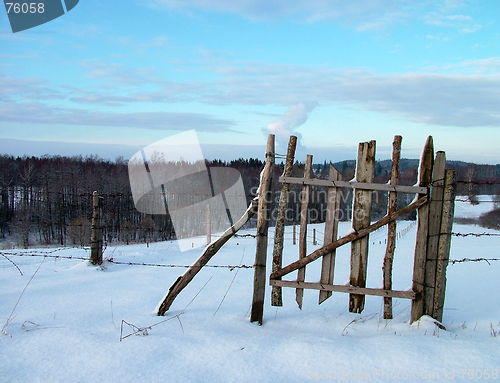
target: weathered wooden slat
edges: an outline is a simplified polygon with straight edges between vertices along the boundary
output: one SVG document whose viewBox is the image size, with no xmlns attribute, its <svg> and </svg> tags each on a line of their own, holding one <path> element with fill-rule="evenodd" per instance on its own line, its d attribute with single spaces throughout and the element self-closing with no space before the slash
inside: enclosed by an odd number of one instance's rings
<svg viewBox="0 0 500 383">
<path fill-rule="evenodd" d="M 325 186 L 329 187 L 332 186 L 344 188 L 359 189 L 367 190 L 390 191 L 409 193 L 413 193 L 424 194 L 428 192 L 427 188 L 416 186 L 395 185 L 372 183 L 367 183 L 344 181 L 337 181 L 318 179 L 306 179 L 298 177 L 282 177 L 279 178 L 279 182 L 284 182 L 292 184 L 303 184 L 319 186 Z"/>
<path fill-rule="evenodd" d="M 327 214 L 325 222 L 324 243 L 329 243 L 337 240 L 338 234 L 338 227 L 340 207 L 341 197 L 341 189 L 333 186 L 329 186 L 328 191 Z M 330 253 L 322 257 L 322 264 L 320 282 L 332 285 L 334 278 L 335 258 L 336 252 L 335 249 Z M 342 176 L 335 168 L 333 165 L 330 165 L 329 174 L 329 179 L 332 181 L 336 181 L 341 180 Z M 333 294 L 331 291 L 321 290 L 319 293 L 319 305 Z"/>
<path fill-rule="evenodd" d="M 445 179 L 443 203 L 441 228 L 438 247 L 438 257 L 436 275 L 436 282 L 433 317 L 440 322 L 442 322 L 446 285 L 446 270 L 449 260 L 451 241 L 451 236 L 453 223 L 455 199 L 457 184 L 457 172 L 449 169 L 445 171 Z"/>
<path fill-rule="evenodd" d="M 271 280 L 270 283 L 273 286 L 277 286 L 307 289 L 311 289 L 331 292 L 354 293 L 358 295 L 367 295 L 398 298 L 409 299 L 415 299 L 417 295 L 415 292 L 411 291 L 388 290 L 372 288 L 365 288 L 341 285 L 333 285 L 318 283 L 281 280 Z"/>
<path fill-rule="evenodd" d="M 412 301 L 411 314 L 411 322 L 417 321 L 424 313 L 424 294 L 425 268 L 427 248 L 429 213 L 429 204 L 425 204 L 418 210 L 417 219 L 417 233 L 414 259 L 413 282 L 412 290 L 418 294 L 418 298 Z M 434 149 L 432 136 L 429 136 L 425 145 L 420 162 L 419 173 L 419 187 L 430 188 L 434 157 Z M 418 196 L 424 195 L 429 193 L 423 193 Z"/>
<path fill-rule="evenodd" d="M 384 289 L 388 290 L 392 290 L 392 271 L 393 261 L 396 244 L 396 221 L 393 221 L 388 224 L 388 234 L 386 250 L 383 266 L 383 281 Z M 393 142 L 392 161 L 391 175 L 390 184 L 394 186 L 398 184 L 401 148 L 402 136 L 396 135 Z M 388 214 L 395 212 L 397 208 L 397 192 L 391 191 L 389 193 L 388 210 Z M 392 297 L 384 297 L 384 319 L 392 319 Z"/>
<path fill-rule="evenodd" d="M 280 198 L 275 233 L 273 253 L 272 273 L 278 271 L 282 266 L 282 257 L 284 244 L 284 233 L 286 209 L 288 205 L 290 184 L 286 183 L 283 183 Z M 297 136 L 290 136 L 287 152 L 285 167 L 283 172 L 283 176 L 289 176 L 292 171 L 295 154 L 297 140 Z M 282 290 L 280 286 L 273 286 L 271 296 L 271 306 L 282 306 Z"/>
<path fill-rule="evenodd" d="M 304 258 L 307 254 L 307 234 L 308 212 L 310 189 L 310 185 L 304 184 L 303 187 L 301 201 L 300 227 L 299 238 L 299 259 Z M 304 178 L 307 179 L 311 177 L 312 160 L 313 156 L 311 155 L 307 155 L 304 172 Z M 300 309 L 302 309 L 303 297 L 303 289 L 297 287 L 296 292 L 296 301 Z M 305 277 L 305 266 L 298 269 L 297 281 L 304 281 Z"/>
<path fill-rule="evenodd" d="M 438 151 L 435 158 L 432 181 L 431 192 L 431 199 L 429 207 L 429 219 L 428 238 L 424 285 L 425 287 L 424 314 L 434 317 L 434 304 L 438 248 L 442 215 L 445 171 L 446 161 L 445 152 Z"/>
<path fill-rule="evenodd" d="M 352 241 L 351 249 L 350 284 L 357 287 L 366 287 L 368 252 L 369 245 L 368 236 Z M 352 228 L 356 231 L 362 230 L 370 225 L 371 209 L 371 198 L 372 194 L 370 190 L 360 189 L 355 188 L 354 191 L 352 215 Z M 374 140 L 359 144 L 356 171 L 356 180 L 360 183 L 369 183 L 373 182 L 375 163 L 375 152 L 376 144 Z M 349 301 L 349 312 L 360 313 L 364 310 L 365 295 L 350 294 Z"/>
<path fill-rule="evenodd" d="M 257 225 L 256 252 L 254 271 L 254 287 L 250 322 L 258 322 L 262 326 L 264 305 L 266 277 L 267 248 L 268 242 L 268 232 L 270 213 L 270 204 L 273 200 L 270 197 L 272 174 L 275 161 L 275 136 L 271 134 L 268 137 L 266 153 L 266 164 L 260 182 Z"/>
<path fill-rule="evenodd" d="M 284 267 L 280 270 L 270 275 L 270 279 L 274 280 L 290 273 L 327 254 L 332 252 L 335 249 L 352 241 L 363 237 L 385 225 L 401 216 L 417 209 L 427 203 L 427 196 L 424 196 L 413 202 L 409 205 L 399 210 L 392 214 L 387 215 L 378 221 L 370 225 L 369 227 L 347 235 L 316 250 L 307 256 Z"/>
</svg>

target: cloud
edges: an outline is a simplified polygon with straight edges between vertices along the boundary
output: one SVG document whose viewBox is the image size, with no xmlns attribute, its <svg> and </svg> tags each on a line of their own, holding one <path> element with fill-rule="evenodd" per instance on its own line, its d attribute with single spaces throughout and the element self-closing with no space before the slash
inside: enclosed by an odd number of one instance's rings
<svg viewBox="0 0 500 383">
<path fill-rule="evenodd" d="M 235 14 L 253 20 L 266 21 L 287 18 L 302 22 L 312 22 L 324 20 L 335 20 L 339 21 L 350 20 L 369 20 L 397 10 L 405 4 L 405 0 L 352 0 L 348 1 L 340 0 L 319 0 L 315 1 L 305 0 L 242 0 L 238 1 L 230 0 L 151 0 L 150 3 L 157 7 L 188 13 L 199 11 L 221 12 Z"/>
<path fill-rule="evenodd" d="M 498 113 L 500 102 L 500 76 L 496 74 L 448 74 L 426 73 L 380 74 L 361 69 L 343 70 L 326 66 L 315 67 L 295 65 L 248 62 L 246 66 L 239 62 L 234 65 L 220 66 L 214 70 L 220 77 L 216 80 L 197 84 L 198 92 L 195 99 L 199 102 L 220 105 L 242 104 L 247 105 L 279 105 L 286 106 L 298 104 L 305 100 L 316 100 L 321 103 L 332 102 L 341 105 L 355 106 L 367 110 L 382 112 L 412 121 L 437 125 L 470 127 L 479 126 L 500 126 L 500 117 Z M 495 61 L 491 60 L 488 65 L 495 65 Z"/>
<path fill-rule="evenodd" d="M 230 128 L 236 124 L 232 121 L 213 117 L 208 115 L 196 113 L 141 112 L 133 113 L 100 112 L 71 108 L 51 107 L 46 104 L 38 102 L 30 102 L 20 103 L 9 102 L 0 104 L 0 122 L 13 122 L 35 124 L 55 124 L 89 126 L 126 127 L 141 129 L 168 130 L 181 131 L 195 129 L 199 131 L 220 132 L 227 132 L 234 131 Z"/>
<path fill-rule="evenodd" d="M 209 59 L 195 69 L 206 74 L 209 80 L 175 81 L 164 77 L 153 68 L 140 71 L 116 69 L 110 74 L 92 79 L 94 85 L 84 90 L 70 86 L 59 87 L 51 86 L 48 82 L 33 78 L 5 78 L 0 89 L 0 101 L 6 103 L 1 110 L 3 120 L 69 124 L 149 127 L 153 129 L 161 129 L 166 126 L 225 131 L 229 131 L 237 122 L 202 114 L 153 112 L 149 113 L 116 113 L 110 108 L 143 103 L 160 106 L 164 102 L 173 103 L 195 102 L 200 104 L 221 106 L 242 105 L 263 106 L 267 105 L 291 107 L 303 104 L 304 117 L 315 107 L 303 100 L 315 100 L 324 105 L 330 103 L 390 114 L 398 118 L 434 125 L 468 127 L 492 126 L 500 127 L 500 91 L 499 58 L 494 57 L 477 60 L 470 60 L 440 68 L 429 68 L 423 73 L 380 74 L 363 69 L 341 69 L 328 66 L 309 66 L 290 64 L 279 64 L 238 60 L 225 62 L 218 57 L 213 64 Z M 292 119 L 293 112 L 301 114 L 292 109 L 273 123 L 282 125 L 277 131 L 296 130 L 300 118 Z M 53 102 L 61 99 L 78 104 L 79 108 L 54 106 Z M 109 112 L 100 111 L 102 106 L 108 106 Z M 26 109 L 38 118 L 27 116 Z M 97 104 L 99 112 L 94 109 Z M 458 73 L 448 73 L 454 70 Z"/>
<path fill-rule="evenodd" d="M 444 2 L 438 3 L 436 4 L 441 11 L 445 12 L 450 11 L 456 8 L 460 8 L 465 6 L 471 0 L 444 0 Z"/>
<path fill-rule="evenodd" d="M 277 142 L 284 147 L 287 147 L 287 143 L 290 135 L 294 135 L 298 137 L 300 144 L 301 135 L 297 130 L 297 128 L 304 124 L 307 120 L 310 112 L 317 106 L 317 103 L 310 103 L 306 104 L 300 101 L 300 103 L 291 105 L 285 114 L 274 121 L 268 124 L 267 128 L 262 130 L 267 134 L 274 134 Z"/>
<path fill-rule="evenodd" d="M 500 73 L 500 57 L 489 57 L 491 58 L 479 59 L 472 59 L 466 60 L 456 63 L 441 65 L 442 66 L 435 65 L 425 68 L 425 70 L 435 72 L 442 72 L 464 74 L 496 74 Z"/>
<path fill-rule="evenodd" d="M 439 27 L 443 27 L 454 28 L 458 30 L 462 33 L 471 33 L 475 32 L 483 27 L 471 17 L 466 15 L 447 15 L 440 13 L 436 12 L 432 12 L 425 15 L 424 18 L 425 23 Z"/>
<path fill-rule="evenodd" d="M 144 85 L 152 83 L 157 79 L 155 70 L 148 68 L 126 68 L 123 64 L 109 63 L 96 59 L 86 59 L 79 62 L 79 65 L 85 69 L 85 76 L 89 79 L 98 79 L 105 83 L 105 85 L 109 87 L 118 86 L 131 86 Z"/>
<path fill-rule="evenodd" d="M 212 0 L 149 0 L 148 5 L 157 8 L 180 12 L 185 14 L 194 15 L 200 12 L 217 12 L 237 15 L 253 21 L 264 22 L 286 20 L 303 23 L 331 22 L 351 27 L 360 32 L 380 31 L 398 25 L 419 20 L 429 24 L 441 27 L 455 27 L 462 33 L 472 33 L 483 27 L 470 16 L 461 14 L 450 14 L 460 8 L 467 10 L 468 1 L 462 0 L 426 0 L 420 1 L 398 0 L 317 0 L 313 1 L 307 0 Z"/>
<path fill-rule="evenodd" d="M 412 1 L 404 0 L 346 0 L 272 0 L 242 0 L 238 1 L 230 0 L 150 0 L 148 4 L 156 8 L 171 10 L 194 15 L 198 12 L 219 12 L 237 15 L 255 21 L 275 21 L 284 19 L 299 22 L 311 23 L 316 22 L 333 22 L 353 27 L 359 31 L 373 31 L 383 30 L 395 25 L 402 24 L 409 20 L 422 19 L 427 23 L 438 26 L 456 27 L 463 33 L 471 33 L 482 27 L 469 16 L 465 15 L 448 15 L 458 8 L 465 8 L 467 1 L 459 0 Z"/>
<path fill-rule="evenodd" d="M 37 100 L 47 100 L 60 99 L 64 98 L 64 94 L 59 90 L 52 87 L 48 81 L 38 78 L 31 77 L 17 78 L 13 78 L 0 75 L 0 82 L 3 86 L 0 86 L 0 102 L 4 101 L 20 99 Z"/>
<path fill-rule="evenodd" d="M 368 75 L 349 79 L 349 89 L 347 85 L 341 95 L 346 99 L 361 103 L 365 109 L 389 113 L 417 122 L 445 126 L 477 127 L 482 126 L 500 126 L 500 114 L 497 109 L 500 104 L 500 75 L 457 75 L 418 73 L 408 73 L 395 75 Z"/>
<path fill-rule="evenodd" d="M 140 54 L 149 53 L 154 50 L 158 48 L 164 48 L 170 46 L 170 41 L 169 37 L 162 35 L 158 35 L 146 41 L 137 41 L 137 38 L 132 36 L 111 36 L 109 40 L 121 48 L 132 49 L 136 53 Z"/>
</svg>

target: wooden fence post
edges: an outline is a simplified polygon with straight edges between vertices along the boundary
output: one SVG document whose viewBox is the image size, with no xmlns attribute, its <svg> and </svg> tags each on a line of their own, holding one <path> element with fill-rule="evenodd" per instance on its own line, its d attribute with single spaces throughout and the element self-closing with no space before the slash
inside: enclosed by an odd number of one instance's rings
<svg viewBox="0 0 500 383">
<path fill-rule="evenodd" d="M 441 226 L 439 238 L 437 263 L 436 274 L 436 282 L 434 304 L 433 313 L 433 317 L 440 322 L 442 322 L 446 285 L 446 270 L 449 260 L 451 241 L 451 235 L 453 223 L 455 199 L 457 184 L 457 172 L 449 169 L 445 173 L 444 191 Z"/>
<path fill-rule="evenodd" d="M 416 299 L 412 300 L 411 315 L 411 323 L 417 321 L 424 313 L 425 291 L 424 287 L 425 279 L 425 271 L 428 235 L 429 213 L 429 201 L 418 209 L 417 218 L 417 228 L 415 252 L 412 289 L 417 295 Z M 425 187 L 429 190 L 431 182 L 432 172 L 434 161 L 434 149 L 432 136 L 429 136 L 425 145 L 420 162 L 419 173 L 419 186 Z M 419 194 L 420 198 L 425 194 Z"/>
<path fill-rule="evenodd" d="M 91 232 L 91 258 L 90 260 L 93 265 L 101 265 L 103 261 L 102 258 L 103 236 L 101 223 L 102 203 L 102 197 L 100 197 L 97 191 L 94 191 L 93 196 L 93 210 Z"/>
<path fill-rule="evenodd" d="M 333 186 L 328 188 L 327 216 L 325 222 L 324 244 L 327 244 L 336 241 L 338 236 L 338 225 L 340 209 L 341 195 L 341 189 Z M 335 261 L 336 251 L 334 250 L 322 258 L 322 264 L 320 282 L 329 285 L 333 284 L 334 276 Z M 334 166 L 330 164 L 329 175 L 329 181 L 341 181 L 343 176 L 336 170 Z M 333 294 L 331 291 L 320 290 L 319 295 L 319 305 Z"/>
<path fill-rule="evenodd" d="M 367 267 L 369 240 L 368 235 L 366 237 L 353 241 L 351 245 L 351 265 L 350 282 L 351 286 L 366 287 Z M 373 182 L 375 162 L 375 152 L 376 144 L 374 140 L 359 144 L 356 173 L 356 182 L 369 183 Z M 371 200 L 372 191 L 368 190 L 354 189 L 354 194 L 352 214 L 352 228 L 356 231 L 366 228 L 370 225 Z M 361 313 L 364 308 L 365 296 L 357 294 L 350 294 L 349 307 L 349 312 Z"/>
<path fill-rule="evenodd" d="M 282 260 L 284 236 L 284 232 L 286 212 L 288 205 L 290 184 L 283 181 L 279 204 L 278 213 L 276 224 L 274 244 L 272 272 L 278 271 L 282 266 Z M 289 141 L 285 166 L 283 173 L 284 178 L 290 176 L 292 172 L 297 140 L 297 136 L 291 136 Z M 281 286 L 272 286 L 271 303 L 272 306 L 282 306 L 282 290 Z"/>
<path fill-rule="evenodd" d="M 439 150 L 436 154 L 433 170 L 431 192 L 431 200 L 429 206 L 429 220 L 427 252 L 425 268 L 424 291 L 425 298 L 424 303 L 424 314 L 434 316 L 434 304 L 438 250 L 439 240 L 441 227 L 444 191 L 444 184 L 446 160 L 445 153 Z"/>
<path fill-rule="evenodd" d="M 396 244 L 396 221 L 393 221 L 388 224 L 388 234 L 386 250 L 383 266 L 383 281 L 384 289 L 388 290 L 392 290 L 392 272 L 393 260 Z M 393 142 L 392 163 L 390 185 L 398 185 L 400 159 L 402 136 L 396 135 Z M 392 319 L 392 297 L 384 297 L 384 319 Z M 397 210 L 397 192 L 389 192 L 388 211 L 389 215 Z"/>
<path fill-rule="evenodd" d="M 260 185 L 258 206 L 256 255 L 254 269 L 254 287 L 250 322 L 258 322 L 261 326 L 263 322 L 263 316 L 266 280 L 266 271 L 268 236 L 268 231 L 270 215 L 270 208 L 272 200 L 271 193 L 271 186 L 272 176 L 275 159 L 275 136 L 271 133 L 268 137 L 266 152 L 266 164 L 261 178 Z"/>
<path fill-rule="evenodd" d="M 307 254 L 307 233 L 308 213 L 308 209 L 310 190 L 310 185 L 304 184 L 301 196 L 301 210 L 300 221 L 299 244 L 299 259 L 304 258 Z M 304 172 L 304 178 L 311 178 L 312 159 L 313 155 L 307 155 Z M 302 309 L 303 296 L 304 288 L 296 288 L 296 301 L 300 309 Z M 305 279 L 305 267 L 303 267 L 298 270 L 297 279 L 298 282 L 303 282 Z"/>
</svg>

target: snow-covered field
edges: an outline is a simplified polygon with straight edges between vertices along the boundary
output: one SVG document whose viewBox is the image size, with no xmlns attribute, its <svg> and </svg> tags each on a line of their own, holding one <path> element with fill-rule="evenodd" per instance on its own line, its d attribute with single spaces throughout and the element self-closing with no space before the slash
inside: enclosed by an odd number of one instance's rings
<svg viewBox="0 0 500 383">
<path fill-rule="evenodd" d="M 266 294 L 264 326 L 249 323 L 252 294 L 253 269 L 205 267 L 178 297 L 165 317 L 155 316 L 154 310 L 176 278 L 185 272 L 184 268 L 123 265 L 108 263 L 103 270 L 79 259 L 21 256 L 12 253 L 40 253 L 51 249 L 31 249 L 2 251 L 22 270 L 23 276 L 5 257 L 0 257 L 0 327 L 10 320 L 3 330 L 9 335 L 0 335 L 0 381 L 5 382 L 294 382 L 334 380 L 367 381 L 437 381 L 485 379 L 500 382 L 500 261 L 458 263 L 449 266 L 444 319 L 445 330 L 439 329 L 428 317 L 410 326 L 410 300 L 394 299 L 394 320 L 382 320 L 382 298 L 368 296 L 362 315 L 348 313 L 348 294 L 337 293 L 318 306 L 318 291 L 305 290 L 303 310 L 297 308 L 294 289 L 284 288 L 284 306 L 278 309 L 270 305 L 270 288 Z M 172 241 L 152 244 L 108 247 L 104 255 L 117 261 L 177 265 L 189 265 L 201 254 L 200 248 L 181 253 Z M 474 258 L 498 258 L 500 237 L 453 237 L 451 259 Z M 413 226 L 397 243 L 394 270 L 394 289 L 408 289 L 411 283 L 415 230 Z M 255 238 L 232 238 L 208 265 L 252 265 L 255 254 Z M 382 261 L 385 249 L 386 228 L 370 235 L 368 287 L 380 287 L 382 280 Z M 338 249 L 335 284 L 348 281 L 350 246 Z M 287 227 L 284 263 L 291 262 L 298 258 L 298 247 L 291 244 L 291 228 Z M 86 249 L 62 248 L 47 255 L 89 257 Z M 306 281 L 318 281 L 320 260 L 307 267 Z M 474 226 L 454 225 L 454 232 L 495 232 Z M 140 334 L 127 337 L 134 329 L 122 321 L 146 329 Z M 350 223 L 341 223 L 340 234 L 347 233 Z M 399 232 L 412 222 L 398 222 Z M 470 209 L 457 203 L 457 212 Z M 16 306 L 19 297 L 36 271 L 36 273 Z M 323 225 L 309 225 L 319 231 L 323 231 Z M 270 233 L 270 255 L 273 241 Z M 316 248 L 310 242 L 308 250 Z"/>
</svg>

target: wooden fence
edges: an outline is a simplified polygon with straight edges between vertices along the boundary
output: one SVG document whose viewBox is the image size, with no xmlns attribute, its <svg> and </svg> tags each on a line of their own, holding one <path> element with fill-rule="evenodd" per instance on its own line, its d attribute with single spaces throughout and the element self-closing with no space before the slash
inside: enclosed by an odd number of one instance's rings
<svg viewBox="0 0 500 383">
<path fill-rule="evenodd" d="M 445 152 L 437 152 L 435 158 L 432 136 L 427 139 L 420 162 L 418 186 L 398 186 L 399 165 L 402 137 L 396 136 L 393 143 L 392 168 L 390 184 L 373 183 L 375 163 L 375 141 L 359 143 L 355 181 L 343 181 L 339 172 L 331 165 L 328 180 L 311 178 L 312 156 L 308 154 L 303 178 L 290 177 L 295 151 L 296 137 L 291 136 L 289 144 L 286 163 L 283 175 L 279 180 L 282 184 L 276 228 L 270 284 L 272 288 L 272 306 L 282 306 L 282 287 L 292 287 L 296 289 L 296 301 L 301 309 L 304 289 L 319 289 L 319 303 L 323 302 L 335 292 L 349 293 L 349 312 L 359 313 L 363 312 L 366 294 L 384 297 L 384 318 L 392 319 L 392 298 L 412 299 L 411 322 L 418 320 L 422 315 L 429 315 L 442 322 L 446 280 L 446 268 L 449 258 L 456 188 L 456 172 L 446 169 Z M 251 321 L 257 321 L 262 324 L 265 277 L 265 262 L 267 255 L 267 218 L 271 209 L 265 197 L 269 191 L 271 168 L 274 163 L 274 135 L 268 138 L 267 162 L 260 188 L 258 213 L 257 248 Z M 412 291 L 392 290 L 392 265 L 396 243 L 396 219 L 417 209 L 417 234 L 414 259 Z M 284 219 L 289 196 L 290 184 L 303 184 L 299 242 L 299 260 L 283 267 L 282 262 Z M 309 190 L 312 185 L 328 187 L 327 217 L 325 222 L 324 245 L 307 255 L 306 242 Z M 383 267 L 383 288 L 366 287 L 369 234 L 388 224 L 388 235 Z M 335 251 L 339 246 L 351 243 L 350 285 L 333 285 L 335 265 Z M 342 238 L 338 238 L 340 194 L 342 188 L 354 189 L 352 220 L 352 231 Z M 373 224 L 370 219 L 371 197 L 373 190 L 389 192 L 388 212 L 386 216 Z M 306 265 L 322 257 L 322 268 L 319 282 L 305 282 L 305 271 Z M 415 200 L 403 209 L 396 210 L 397 196 L 400 192 L 417 194 Z M 297 280 L 284 280 L 283 277 L 297 269 Z"/>
</svg>

